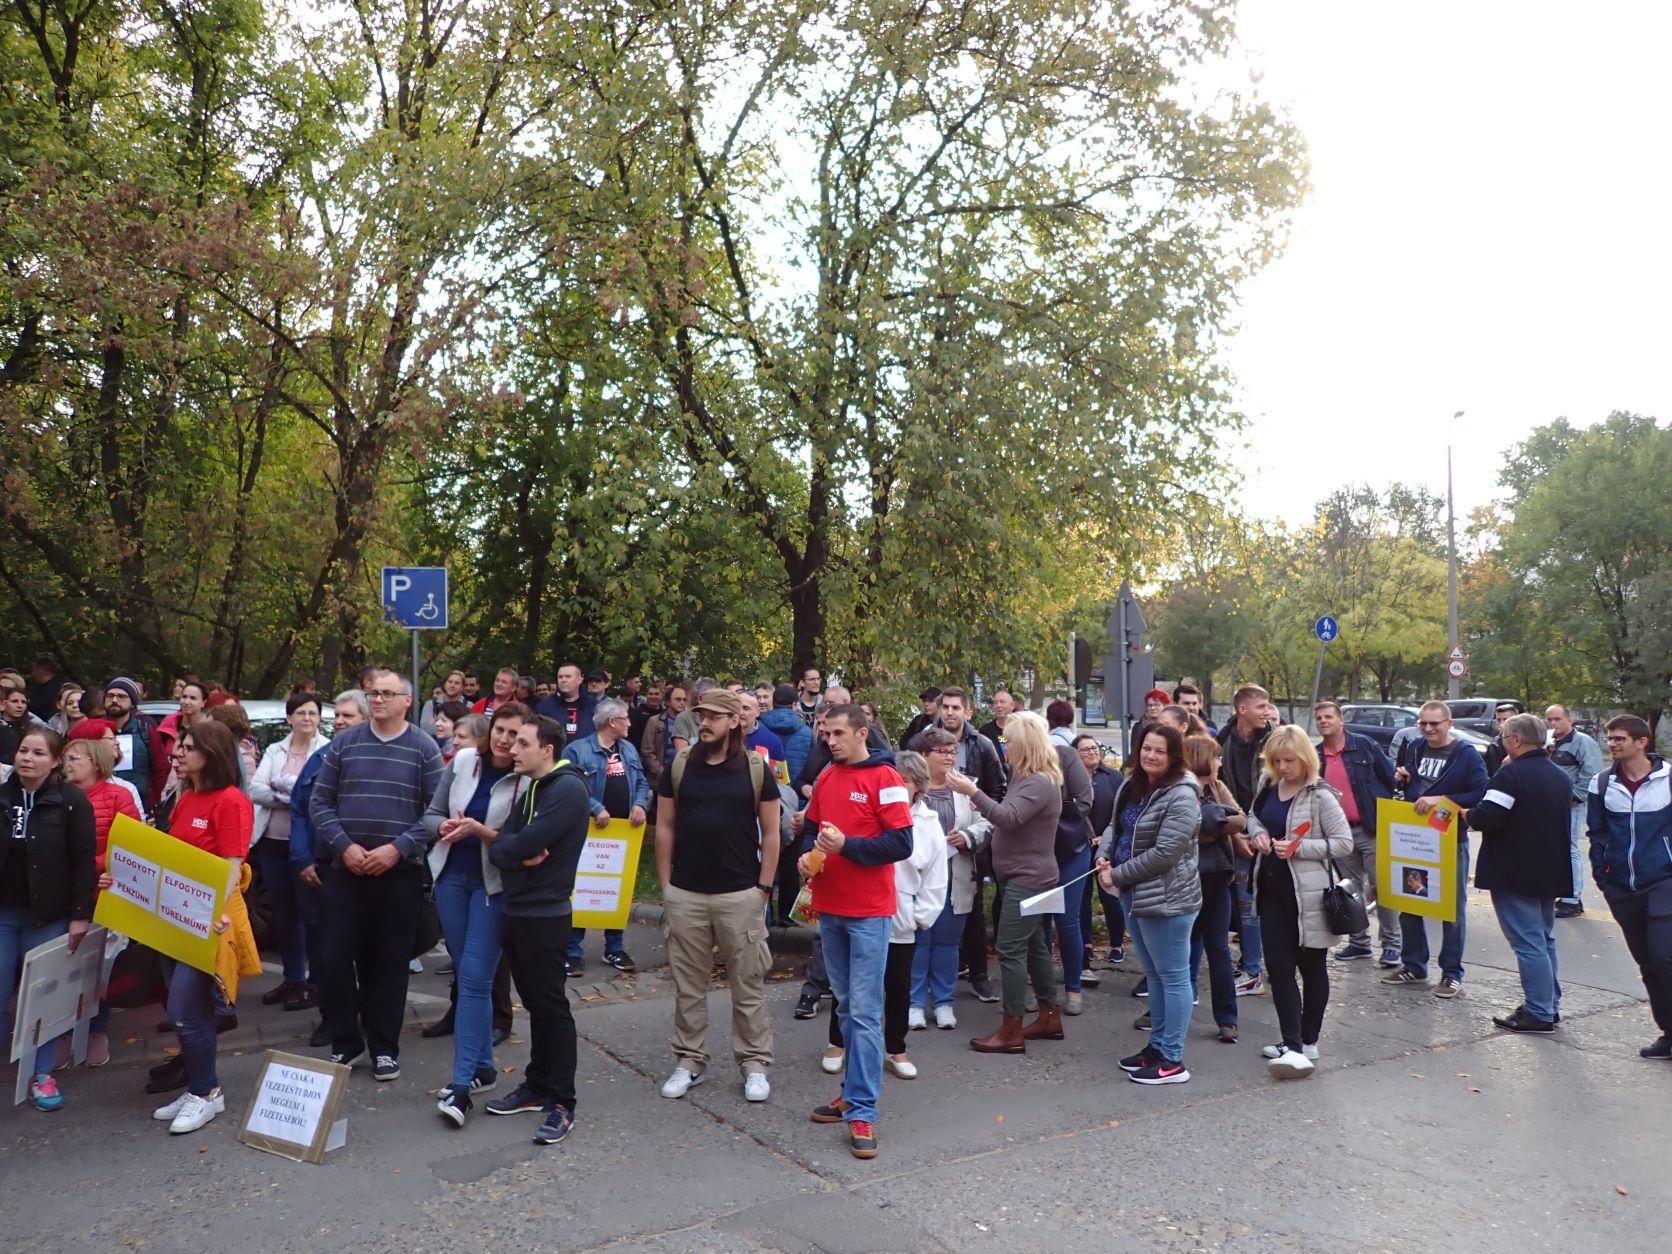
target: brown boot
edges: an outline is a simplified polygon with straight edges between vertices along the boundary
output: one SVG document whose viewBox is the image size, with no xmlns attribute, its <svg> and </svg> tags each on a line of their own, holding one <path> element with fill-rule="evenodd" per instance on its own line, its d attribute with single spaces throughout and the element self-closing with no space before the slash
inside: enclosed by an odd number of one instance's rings
<svg viewBox="0 0 1672 1254">
<path fill-rule="evenodd" d="M 1059 1005 L 1041 1001 L 1037 1017 L 1021 1031 L 1024 1040 L 1064 1040 L 1061 1010 Z"/>
<path fill-rule="evenodd" d="M 971 1048 L 977 1052 L 988 1053 L 1019 1054 L 1025 1053 L 1025 1047 L 1022 1017 L 1003 1016 L 996 1032 L 985 1038 L 973 1038 L 970 1042 Z"/>
</svg>

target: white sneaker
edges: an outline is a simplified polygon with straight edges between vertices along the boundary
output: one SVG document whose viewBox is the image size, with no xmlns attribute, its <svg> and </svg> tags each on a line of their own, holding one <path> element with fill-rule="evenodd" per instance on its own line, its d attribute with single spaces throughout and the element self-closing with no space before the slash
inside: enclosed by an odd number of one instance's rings
<svg viewBox="0 0 1672 1254">
<path fill-rule="evenodd" d="M 190 1094 L 188 1090 L 182 1092 L 177 1098 L 153 1111 L 153 1118 L 158 1121 L 171 1122 L 181 1110 Z"/>
<path fill-rule="evenodd" d="M 957 1020 L 952 1005 L 937 1005 L 934 1011 L 936 1027 L 943 1030 L 951 1030 L 957 1028 Z"/>
<path fill-rule="evenodd" d="M 691 1087 L 702 1082 L 703 1078 L 702 1073 L 694 1073 L 682 1066 L 676 1068 L 662 1086 L 660 1092 L 663 1097 L 676 1099 L 684 1096 Z"/>
<path fill-rule="evenodd" d="M 218 1086 L 207 1098 L 188 1093 L 182 1100 L 169 1128 L 169 1132 L 176 1135 L 189 1133 L 197 1130 L 225 1111 L 224 1095 Z"/>
<path fill-rule="evenodd" d="M 1286 1048 L 1282 1043 L 1267 1045 L 1262 1047 L 1261 1052 L 1262 1056 L 1267 1059 L 1273 1059 L 1281 1057 Z"/>
<path fill-rule="evenodd" d="M 1285 1048 L 1280 1054 L 1267 1063 L 1268 1073 L 1273 1077 L 1279 1079 L 1292 1079 L 1308 1077 L 1314 1071 L 1314 1063 L 1302 1054 Z"/>
<path fill-rule="evenodd" d="M 925 1013 L 922 1007 L 911 1007 L 908 1012 L 908 1030 L 926 1030 L 927 1026 Z"/>
<path fill-rule="evenodd" d="M 840 1074 L 845 1066 L 845 1049 L 837 1046 L 828 1046 L 820 1063 L 822 1070 L 829 1074 Z"/>
<path fill-rule="evenodd" d="M 1305 1058 L 1316 1063 L 1319 1057 L 1319 1051 L 1316 1044 L 1302 1044 L 1302 1052 Z"/>
<path fill-rule="evenodd" d="M 919 1071 L 904 1053 L 893 1055 L 885 1055 L 885 1065 L 887 1069 L 901 1079 L 909 1080 L 917 1077 Z"/>
<path fill-rule="evenodd" d="M 771 1092 L 770 1082 L 764 1072 L 757 1071 L 748 1073 L 745 1078 L 744 1087 L 744 1095 L 747 1101 L 754 1102 L 763 1102 L 769 1099 Z"/>
<path fill-rule="evenodd" d="M 408 969 L 410 974 L 418 974 L 423 973 L 424 969 L 423 964 L 420 958 L 414 958 L 409 961 L 409 965 Z"/>
</svg>

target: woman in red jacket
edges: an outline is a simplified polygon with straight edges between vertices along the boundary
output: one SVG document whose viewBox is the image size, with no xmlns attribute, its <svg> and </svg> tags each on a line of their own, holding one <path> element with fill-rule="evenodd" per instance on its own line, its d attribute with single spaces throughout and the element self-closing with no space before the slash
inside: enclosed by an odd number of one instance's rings
<svg viewBox="0 0 1672 1254">
<path fill-rule="evenodd" d="M 218 721 L 205 720 L 183 727 L 172 760 L 182 789 L 171 816 L 169 830 L 174 837 L 231 862 L 228 896 L 239 890 L 241 868 L 252 841 L 253 805 L 239 787 L 240 770 L 238 744 L 231 731 Z M 153 1112 L 156 1119 L 170 1122 L 171 1134 L 194 1132 L 226 1109 L 216 1072 L 214 975 L 183 963 L 176 963 L 170 976 L 167 1015 L 176 1026 L 188 1088 L 185 1094 Z M 226 933 L 232 919 L 225 911 L 211 926 L 217 935 Z"/>
<path fill-rule="evenodd" d="M 106 884 L 106 851 L 110 829 L 116 814 L 124 814 L 136 821 L 142 821 L 131 792 L 112 780 L 117 762 L 115 749 L 101 734 L 97 739 L 72 733 L 72 738 L 65 747 L 63 765 L 64 777 L 85 795 L 93 810 L 96 839 L 96 865 L 102 889 Z M 107 1064 L 111 1055 L 108 1029 L 109 1007 L 102 999 L 98 1011 L 91 1023 L 85 1065 L 95 1068 Z M 102 720 L 85 720 L 83 724 Z"/>
</svg>

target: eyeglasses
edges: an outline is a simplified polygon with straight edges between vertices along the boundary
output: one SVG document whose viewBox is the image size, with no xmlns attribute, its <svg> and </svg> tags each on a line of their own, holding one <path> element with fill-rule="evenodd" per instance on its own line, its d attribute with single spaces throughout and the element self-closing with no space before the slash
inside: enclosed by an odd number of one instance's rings
<svg viewBox="0 0 1672 1254">
<path fill-rule="evenodd" d="M 386 701 L 404 698 L 407 694 L 400 691 L 393 691 L 373 690 L 366 694 L 370 701 Z"/>
<path fill-rule="evenodd" d="M 956 756 L 957 746 L 943 746 L 930 750 L 930 754 L 936 756 Z"/>
<path fill-rule="evenodd" d="M 1437 729 L 1445 726 L 1449 720 L 1430 721 L 1418 720 L 1417 727 L 1424 729 Z"/>
</svg>

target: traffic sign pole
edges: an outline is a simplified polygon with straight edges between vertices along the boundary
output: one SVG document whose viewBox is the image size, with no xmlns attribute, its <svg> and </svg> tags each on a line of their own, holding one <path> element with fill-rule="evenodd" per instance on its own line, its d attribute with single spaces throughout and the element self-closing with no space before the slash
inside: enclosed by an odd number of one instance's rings
<svg viewBox="0 0 1672 1254">
<path fill-rule="evenodd" d="M 1314 632 L 1320 643 L 1311 701 L 1308 712 L 1308 726 L 1315 731 L 1315 710 L 1321 694 L 1321 681 L 1327 647 L 1328 643 L 1339 636 L 1339 625 L 1336 619 L 1329 615 L 1322 615 L 1315 621 Z"/>
<path fill-rule="evenodd" d="M 409 717 L 415 725 L 420 721 L 420 704 L 423 699 L 420 694 L 420 654 L 419 631 L 415 628 L 412 632 L 412 700 L 409 706 Z"/>
</svg>

